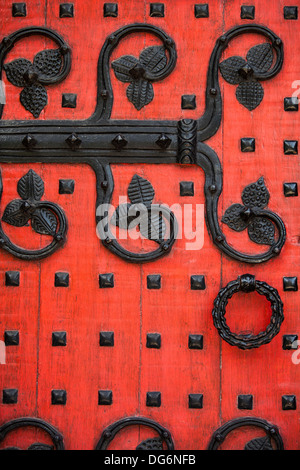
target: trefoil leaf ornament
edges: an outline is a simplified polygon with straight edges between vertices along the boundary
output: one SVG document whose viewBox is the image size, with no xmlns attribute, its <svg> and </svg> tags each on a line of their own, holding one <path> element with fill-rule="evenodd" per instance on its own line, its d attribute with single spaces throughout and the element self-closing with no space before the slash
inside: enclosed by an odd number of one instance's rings
<svg viewBox="0 0 300 470">
<path fill-rule="evenodd" d="M 264 89 L 259 81 L 263 73 L 268 72 L 272 65 L 273 61 L 273 49 L 270 43 L 265 43 L 254 46 L 249 50 L 245 59 L 239 56 L 233 56 L 220 63 L 220 71 L 224 79 L 229 83 L 233 85 L 238 85 L 236 91 L 236 95 L 238 102 L 251 111 L 258 107 L 262 100 L 264 95 Z"/>
<path fill-rule="evenodd" d="M 153 86 L 150 79 L 148 78 L 148 74 L 151 74 L 152 80 L 167 66 L 167 58 L 164 46 L 152 46 L 143 50 L 140 55 L 139 59 L 130 55 L 123 56 L 112 62 L 112 67 L 114 71 L 116 78 L 122 82 L 129 83 L 126 93 L 128 100 L 134 105 L 137 110 L 141 110 L 145 106 L 153 100 L 154 96 Z"/>
</svg>

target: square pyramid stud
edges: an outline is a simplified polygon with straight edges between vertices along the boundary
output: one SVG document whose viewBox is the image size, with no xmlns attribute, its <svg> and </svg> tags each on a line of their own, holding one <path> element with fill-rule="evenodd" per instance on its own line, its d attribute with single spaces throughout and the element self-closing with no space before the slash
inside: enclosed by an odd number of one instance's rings
<svg viewBox="0 0 300 470">
<path fill-rule="evenodd" d="M 26 3 L 13 3 L 12 6 L 12 16 L 15 17 L 26 17 L 27 15 L 27 8 Z"/>
<path fill-rule="evenodd" d="M 146 406 L 151 407 L 160 407 L 161 405 L 161 392 L 153 391 L 155 392 L 147 392 L 146 399 Z"/>
<path fill-rule="evenodd" d="M 195 18 L 208 18 L 209 16 L 209 5 L 207 4 L 195 4 L 194 7 L 194 12 Z"/>
<path fill-rule="evenodd" d="M 8 286 L 12 286 L 16 287 L 20 285 L 20 273 L 17 271 L 7 271 L 5 274 L 5 285 Z"/>
<path fill-rule="evenodd" d="M 118 17 L 118 4 L 116 3 L 104 3 L 103 9 L 103 13 L 104 17 Z"/>
<path fill-rule="evenodd" d="M 298 98 L 294 97 L 285 97 L 284 100 L 284 111 L 289 112 L 297 112 L 298 110 Z"/>
<path fill-rule="evenodd" d="M 194 196 L 194 182 L 188 181 L 181 181 L 180 184 L 180 196 L 184 197 L 185 196 Z"/>
<path fill-rule="evenodd" d="M 287 197 L 294 197 L 298 196 L 298 187 L 296 182 L 291 182 L 289 183 L 285 183 L 283 184 L 284 196 Z"/>
<path fill-rule="evenodd" d="M 99 390 L 98 393 L 98 405 L 108 406 L 113 404 L 112 403 L 113 395 L 111 390 Z"/>
<path fill-rule="evenodd" d="M 17 330 L 11 330 L 9 331 L 5 331 L 4 338 L 5 346 L 19 346 L 19 331 Z"/>
<path fill-rule="evenodd" d="M 298 335 L 296 334 L 290 334 L 288 335 L 283 335 L 282 349 L 285 350 L 296 350 L 298 349 L 298 345 L 297 343 L 298 339 Z"/>
<path fill-rule="evenodd" d="M 59 182 L 59 194 L 72 194 L 74 193 L 75 185 L 75 181 L 71 179 L 60 179 Z"/>
<path fill-rule="evenodd" d="M 194 334 L 190 334 L 192 335 L 189 335 L 188 345 L 189 349 L 195 349 L 202 350 L 203 348 L 203 335 Z"/>
<path fill-rule="evenodd" d="M 156 289 L 156 290 L 161 288 L 161 275 L 148 275 L 147 278 L 147 289 Z"/>
<path fill-rule="evenodd" d="M 238 409 L 247 410 L 252 410 L 253 408 L 253 396 L 251 395 L 239 395 L 238 398 Z"/>
<path fill-rule="evenodd" d="M 55 274 L 55 287 L 68 287 L 69 285 L 69 273 L 65 272 L 58 272 L 56 273 Z"/>
<path fill-rule="evenodd" d="M 165 15 L 165 7 L 163 3 L 150 3 L 150 17 L 164 17 Z"/>
<path fill-rule="evenodd" d="M 56 347 L 65 346 L 67 345 L 67 333 L 64 331 L 57 331 L 52 333 L 52 346 Z"/>
<path fill-rule="evenodd" d="M 67 399 L 67 392 L 64 390 L 52 390 L 51 395 L 51 401 L 52 405 L 66 405 Z"/>
<path fill-rule="evenodd" d="M 282 409 L 285 410 L 296 410 L 297 406 L 296 405 L 296 396 L 294 395 L 283 395 L 282 398 Z"/>
<path fill-rule="evenodd" d="M 190 394 L 189 397 L 189 408 L 194 409 L 199 409 L 203 408 L 203 394 Z"/>
<path fill-rule="evenodd" d="M 241 19 L 248 19 L 252 20 L 255 19 L 255 6 L 249 6 L 243 5 L 245 6 L 241 6 Z"/>
<path fill-rule="evenodd" d="M 161 347 L 161 335 L 158 333 L 148 333 L 147 336 L 146 346 L 147 348 L 160 349 Z"/>
<path fill-rule="evenodd" d="M 294 20 L 298 19 L 298 7 L 296 6 L 285 6 L 284 9 L 284 19 L 290 20 Z"/>
<path fill-rule="evenodd" d="M 206 287 L 205 280 L 205 276 L 203 275 L 192 275 L 190 280 L 191 284 L 191 290 L 204 290 Z"/>
<path fill-rule="evenodd" d="M 76 108 L 77 104 L 77 94 L 69 93 L 66 93 L 62 94 L 62 107 L 65 108 Z"/>
<path fill-rule="evenodd" d="M 3 396 L 2 400 L 3 404 L 17 404 L 18 400 L 18 390 L 16 389 L 4 389 L 3 392 Z"/>
<path fill-rule="evenodd" d="M 182 95 L 181 100 L 181 109 L 186 110 L 191 110 L 196 109 L 196 96 L 194 95 Z"/>
<path fill-rule="evenodd" d="M 110 331 L 104 331 L 100 332 L 100 340 L 99 342 L 100 346 L 107 347 L 113 347 L 114 345 L 114 332 Z"/>
<path fill-rule="evenodd" d="M 286 291 L 298 291 L 298 288 L 297 277 L 293 276 L 294 277 L 284 277 L 283 280 L 283 290 Z"/>
<path fill-rule="evenodd" d="M 242 138 L 241 141 L 241 151 L 244 152 L 254 152 L 255 150 L 255 138 Z"/>
<path fill-rule="evenodd" d="M 64 3 L 60 5 L 60 18 L 73 18 L 74 16 L 74 7 L 73 3 Z"/>
<path fill-rule="evenodd" d="M 298 141 L 296 140 L 284 140 L 284 154 L 287 155 L 294 154 L 292 155 L 297 155 L 298 153 Z"/>
<path fill-rule="evenodd" d="M 99 277 L 99 287 L 102 288 L 113 288 L 114 286 L 114 274 L 112 273 L 106 273 L 104 274 L 100 274 Z"/>
</svg>

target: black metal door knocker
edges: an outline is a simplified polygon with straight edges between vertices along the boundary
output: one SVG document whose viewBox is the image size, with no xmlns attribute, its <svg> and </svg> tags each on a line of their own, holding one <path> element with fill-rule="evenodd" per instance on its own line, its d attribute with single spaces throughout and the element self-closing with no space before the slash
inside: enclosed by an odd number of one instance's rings
<svg viewBox="0 0 300 470">
<path fill-rule="evenodd" d="M 231 345 L 244 350 L 256 348 L 268 343 L 279 333 L 280 327 L 284 319 L 283 310 L 283 304 L 277 290 L 264 282 L 255 280 L 254 275 L 246 274 L 241 276 L 236 280 L 229 282 L 219 293 L 214 302 L 214 308 L 212 313 L 214 324 L 218 331 L 221 338 Z M 240 335 L 232 332 L 227 325 L 225 317 L 226 307 L 230 298 L 236 293 L 241 291 L 247 293 L 255 291 L 259 294 L 265 296 L 271 304 L 272 314 L 270 322 L 265 331 L 255 335 Z"/>
</svg>

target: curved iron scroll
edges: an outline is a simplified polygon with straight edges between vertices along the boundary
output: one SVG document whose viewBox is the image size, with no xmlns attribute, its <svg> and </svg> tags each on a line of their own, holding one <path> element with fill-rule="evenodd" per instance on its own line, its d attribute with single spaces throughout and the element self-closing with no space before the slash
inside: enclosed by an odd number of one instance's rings
<svg viewBox="0 0 300 470">
<path fill-rule="evenodd" d="M 25 417 L 27 418 L 20 418 L 12 420 L 0 426 L 0 444 L 4 440 L 7 435 L 14 430 L 26 427 L 33 427 L 41 429 L 47 433 L 50 437 L 53 443 L 56 450 L 64 450 L 64 446 L 63 437 L 54 427 L 45 421 L 41 419 L 37 418 Z M 41 443 L 37 443 L 33 445 L 27 450 L 53 450 L 49 446 Z M 7 450 L 20 450 L 14 447 L 15 448 L 7 448 Z"/>
<path fill-rule="evenodd" d="M 56 251 L 65 241 L 67 229 L 67 222 L 66 217 L 63 211 L 57 204 L 47 201 L 40 200 L 44 193 L 44 184 L 42 179 L 33 170 L 29 170 L 29 172 L 20 179 L 18 183 L 18 192 L 22 199 L 16 199 L 10 202 L 6 207 L 2 217 L 2 221 L 16 227 L 22 227 L 28 224 L 30 219 L 32 228 L 36 233 L 43 235 L 48 235 L 53 237 L 52 242 L 43 248 L 36 250 L 28 250 L 15 245 L 4 232 L 1 222 L 0 223 L 0 245 L 3 249 L 17 257 L 26 260 L 38 260 L 47 257 Z M 2 196 L 3 188 L 1 172 L 0 173 L 0 201 Z"/>
<path fill-rule="evenodd" d="M 113 101 L 109 61 L 112 51 L 124 37 L 135 32 L 147 32 L 158 36 L 169 55 L 168 63 L 157 73 L 143 72 L 143 77 L 150 81 L 163 79 L 174 69 L 176 62 L 176 50 L 174 41 L 160 29 L 152 25 L 144 24 L 131 24 L 118 30 L 107 38 L 101 50 L 98 66 L 98 88 L 96 109 L 91 118 L 83 121 L 0 121 L 0 162 L 18 162 L 30 161 L 68 163 L 78 162 L 87 163 L 95 169 L 97 178 L 106 188 L 97 183 L 97 202 L 109 199 L 113 186 L 109 165 L 115 163 L 166 163 L 195 164 L 201 167 L 205 173 L 206 222 L 214 243 L 222 252 L 234 259 L 248 263 L 262 263 L 278 255 L 282 249 L 286 236 L 284 224 L 278 215 L 263 208 L 253 208 L 250 216 L 262 219 L 266 231 L 273 231 L 272 225 L 277 229 L 278 237 L 269 243 L 270 247 L 265 253 L 253 255 L 239 252 L 229 245 L 220 227 L 218 219 L 218 202 L 222 189 L 222 167 L 217 154 L 203 142 L 214 135 L 220 127 L 222 112 L 222 102 L 219 81 L 219 68 L 221 55 L 232 39 L 243 34 L 258 33 L 268 40 L 268 54 L 271 48 L 276 55 L 273 66 L 255 70 L 255 80 L 263 81 L 274 77 L 280 71 L 283 61 L 283 45 L 281 39 L 265 26 L 250 24 L 234 27 L 217 40 L 210 59 L 207 77 L 205 113 L 198 120 L 168 121 L 110 120 Z M 59 77 L 62 81 L 70 69 L 70 51 L 59 35 L 46 28 L 26 28 L 7 37 L 0 46 L 0 66 L 2 74 L 3 60 L 17 39 L 33 34 L 42 34 L 55 40 L 65 52 L 64 64 Z M 138 262 L 150 261 L 163 255 L 163 250 L 153 257 L 143 258 L 124 251 L 114 242 L 105 244 L 111 251 L 129 261 Z M 246 74 L 246 70 L 234 70 L 234 73 Z M 260 57 L 266 60 L 269 66 L 270 59 L 269 55 Z M 265 238 L 264 234 L 260 234 L 262 242 Z"/>
<path fill-rule="evenodd" d="M 153 82 L 164 79 L 172 72 L 176 65 L 177 55 L 174 40 L 162 30 L 155 26 L 147 24 L 132 24 L 121 28 L 109 36 L 106 40 L 101 50 L 98 63 L 98 81 L 97 104 L 95 112 L 89 120 L 96 122 L 110 118 L 113 104 L 113 93 L 110 76 L 110 71 L 109 60 L 112 53 L 122 39 L 133 33 L 150 33 L 158 37 L 162 42 L 169 55 L 169 62 L 157 74 L 150 70 L 145 70 L 144 77 L 145 79 Z"/>
<path fill-rule="evenodd" d="M 70 71 L 71 65 L 71 52 L 67 44 L 59 34 L 47 28 L 39 27 L 30 27 L 19 30 L 4 38 L 0 46 L 0 81 L 2 77 L 3 62 L 6 56 L 16 43 L 26 37 L 33 35 L 41 35 L 53 40 L 60 48 L 56 50 L 46 50 L 41 52 L 36 55 L 32 65 L 28 60 L 22 58 L 14 61 L 4 67 L 9 81 L 14 85 L 21 87 L 25 87 L 20 96 L 21 104 L 36 117 L 39 117 L 41 111 L 47 103 L 47 93 L 44 86 L 57 84 L 64 80 Z M 0 104 L 0 119 L 2 116 L 4 104 Z"/>
<path fill-rule="evenodd" d="M 207 224 L 214 242 L 222 252 L 234 259 L 243 262 L 251 263 L 255 264 L 267 261 L 274 257 L 279 255 L 286 239 L 286 230 L 282 219 L 276 214 L 271 211 L 260 207 L 252 206 L 251 211 L 245 214 L 248 224 L 251 220 L 259 218 L 277 228 L 278 234 L 278 238 L 271 241 L 269 250 L 264 253 L 255 255 L 239 252 L 229 245 L 220 227 L 218 219 L 218 201 L 222 191 L 222 170 L 220 162 L 216 153 L 208 145 L 198 142 L 197 147 L 196 163 L 205 171 L 205 187 L 206 209 L 206 218 Z"/>
<path fill-rule="evenodd" d="M 112 172 L 109 165 L 107 165 L 103 168 L 105 179 L 101 184 L 102 192 L 102 198 L 98 199 L 99 205 L 98 207 L 104 208 L 102 213 L 96 215 L 98 234 L 104 245 L 112 252 L 129 262 L 144 262 L 153 261 L 166 255 L 169 253 L 174 243 L 177 232 L 177 223 L 173 212 L 161 205 L 157 206 L 153 205 L 148 208 L 143 204 L 144 209 L 146 209 L 147 225 L 146 232 L 148 232 L 148 222 L 152 209 L 159 214 L 157 232 L 159 232 L 163 218 L 169 222 L 170 226 L 170 233 L 169 237 L 166 241 L 162 235 L 157 237 L 155 240 L 160 246 L 155 250 L 147 253 L 137 253 L 131 252 L 122 247 L 115 237 L 113 235 L 109 227 L 109 223 L 104 223 L 108 214 L 105 207 L 109 205 L 112 197 L 114 185 Z M 151 239 L 151 235 L 145 234 L 147 238 Z"/>
<path fill-rule="evenodd" d="M 219 293 L 214 302 L 214 308 L 212 313 L 214 324 L 223 340 L 232 345 L 244 350 L 256 348 L 268 343 L 279 333 L 281 325 L 284 319 L 283 310 L 283 304 L 277 290 L 264 282 L 255 280 L 255 276 L 248 274 L 240 276 L 237 280 L 229 282 Z M 272 312 L 270 323 L 264 331 L 256 335 L 239 335 L 231 331 L 228 326 L 225 319 L 226 307 L 230 298 L 236 293 L 240 291 L 246 293 L 255 291 L 259 294 L 265 296 L 271 304 Z"/>
<path fill-rule="evenodd" d="M 272 441 L 274 441 L 277 450 L 284 450 L 284 445 L 281 436 L 277 427 L 260 418 L 252 417 L 245 417 L 232 420 L 226 423 L 216 430 L 213 435 L 208 447 L 208 450 L 217 450 L 224 441 L 229 433 L 241 427 L 252 426 L 260 428 L 264 430 L 266 434 L 266 437 L 253 439 L 247 443 L 244 450 L 274 450 L 272 446 Z"/>
<path fill-rule="evenodd" d="M 144 441 L 137 446 L 137 450 L 162 450 L 163 442 L 166 444 L 168 450 L 174 450 L 174 443 L 171 435 L 169 431 L 158 423 L 152 420 L 146 418 L 140 417 L 129 417 L 120 420 L 107 427 L 103 432 L 98 443 L 97 444 L 95 450 L 106 450 L 110 443 L 115 437 L 118 432 L 127 427 L 132 426 L 143 426 L 151 428 L 155 430 L 159 434 L 160 440 L 156 439 L 151 439 L 152 443 L 150 440 Z"/>
</svg>

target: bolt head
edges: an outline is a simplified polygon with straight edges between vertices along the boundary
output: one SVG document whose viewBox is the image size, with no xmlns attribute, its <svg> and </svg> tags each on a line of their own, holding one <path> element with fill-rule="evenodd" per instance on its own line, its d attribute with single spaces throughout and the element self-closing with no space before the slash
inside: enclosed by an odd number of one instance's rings
<svg viewBox="0 0 300 470">
<path fill-rule="evenodd" d="M 248 220 L 252 214 L 252 212 L 250 208 L 244 208 L 246 209 L 242 211 L 240 215 L 243 220 Z"/>
<path fill-rule="evenodd" d="M 246 79 L 252 76 L 253 75 L 253 71 L 252 67 L 248 64 L 244 64 L 246 65 L 242 67 L 238 70 L 239 75 Z"/>
<path fill-rule="evenodd" d="M 191 158 L 187 156 L 186 156 L 182 158 L 181 161 L 182 164 L 191 164 L 192 162 Z"/>
<path fill-rule="evenodd" d="M 112 44 L 116 41 L 116 37 L 114 35 L 110 35 L 112 36 L 109 36 L 108 40 L 110 44 Z"/>
<path fill-rule="evenodd" d="M 69 47 L 66 45 L 62 45 L 64 46 L 61 46 L 60 50 L 63 55 L 67 54 L 69 51 Z"/>
<path fill-rule="evenodd" d="M 144 77 L 145 73 L 145 69 L 141 64 L 137 63 L 134 67 L 130 69 L 129 74 L 135 79 L 139 79 Z"/>
<path fill-rule="evenodd" d="M 23 75 L 25 80 L 28 84 L 32 84 L 36 82 L 38 79 L 38 73 L 33 68 L 29 68 Z"/>
<path fill-rule="evenodd" d="M 31 206 L 26 200 L 23 205 L 23 208 L 26 210 L 28 210 Z"/>
</svg>

